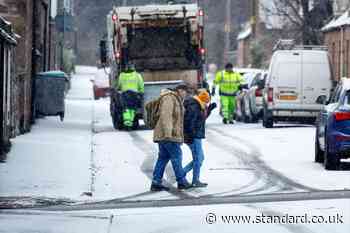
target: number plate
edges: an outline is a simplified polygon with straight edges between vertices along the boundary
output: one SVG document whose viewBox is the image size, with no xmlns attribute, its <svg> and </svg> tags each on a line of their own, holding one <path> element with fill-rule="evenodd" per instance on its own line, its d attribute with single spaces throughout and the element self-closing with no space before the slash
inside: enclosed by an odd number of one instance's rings
<svg viewBox="0 0 350 233">
<path fill-rule="evenodd" d="M 289 100 L 289 101 L 293 100 L 297 100 L 297 96 L 293 95 L 280 95 L 279 98 L 281 100 Z"/>
</svg>

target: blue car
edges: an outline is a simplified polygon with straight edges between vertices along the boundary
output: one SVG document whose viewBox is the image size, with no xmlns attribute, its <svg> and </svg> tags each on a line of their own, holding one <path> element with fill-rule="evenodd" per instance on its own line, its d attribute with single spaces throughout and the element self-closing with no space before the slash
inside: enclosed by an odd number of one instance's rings
<svg viewBox="0 0 350 233">
<path fill-rule="evenodd" d="M 315 150 L 315 162 L 323 163 L 326 170 L 339 170 L 341 158 L 342 159 L 350 158 L 350 79 L 342 79 L 339 83 L 322 111 L 321 111 L 317 121 L 316 127 Z"/>
</svg>

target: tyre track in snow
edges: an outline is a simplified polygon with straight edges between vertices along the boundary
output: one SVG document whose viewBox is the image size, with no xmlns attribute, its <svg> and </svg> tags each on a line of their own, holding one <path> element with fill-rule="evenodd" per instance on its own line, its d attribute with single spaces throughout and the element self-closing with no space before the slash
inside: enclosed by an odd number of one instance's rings
<svg viewBox="0 0 350 233">
<path fill-rule="evenodd" d="M 216 127 L 208 127 L 208 136 L 211 138 L 207 141 L 213 145 L 231 154 L 237 158 L 241 163 L 253 169 L 252 171 L 255 177 L 256 183 L 262 180 L 266 183 L 261 187 L 257 188 L 248 192 L 238 193 L 241 195 L 251 194 L 263 191 L 267 191 L 271 188 L 276 188 L 280 191 L 294 192 L 296 191 L 313 192 L 324 191 L 303 185 L 294 181 L 268 166 L 261 158 L 261 154 L 258 148 L 253 144 L 238 137 L 233 136 L 220 129 Z M 213 134 L 216 133 L 223 137 L 237 142 L 252 149 L 251 153 L 242 150 L 234 146 L 229 145 L 218 138 Z"/>
</svg>

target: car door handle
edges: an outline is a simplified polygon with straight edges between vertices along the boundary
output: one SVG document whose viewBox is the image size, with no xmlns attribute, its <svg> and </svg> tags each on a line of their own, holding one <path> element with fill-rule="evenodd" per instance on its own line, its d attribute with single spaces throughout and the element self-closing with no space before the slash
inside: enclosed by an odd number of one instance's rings
<svg viewBox="0 0 350 233">
<path fill-rule="evenodd" d="M 305 90 L 312 91 L 315 89 L 311 87 L 306 87 Z"/>
</svg>

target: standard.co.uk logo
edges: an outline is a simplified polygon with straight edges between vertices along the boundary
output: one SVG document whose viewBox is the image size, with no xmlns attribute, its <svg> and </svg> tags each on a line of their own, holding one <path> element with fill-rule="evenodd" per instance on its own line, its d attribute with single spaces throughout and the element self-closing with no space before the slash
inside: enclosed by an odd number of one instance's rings
<svg viewBox="0 0 350 233">
<path fill-rule="evenodd" d="M 234 215 L 217 215 L 214 213 L 208 213 L 205 218 L 206 223 L 211 225 L 219 223 L 230 224 L 344 224 L 343 216 L 339 214 L 329 216 L 313 215 L 311 216 L 307 214 L 301 215 L 291 215 L 287 214 L 281 215 L 267 215 L 263 213 L 259 215 L 254 216 Z"/>
</svg>

